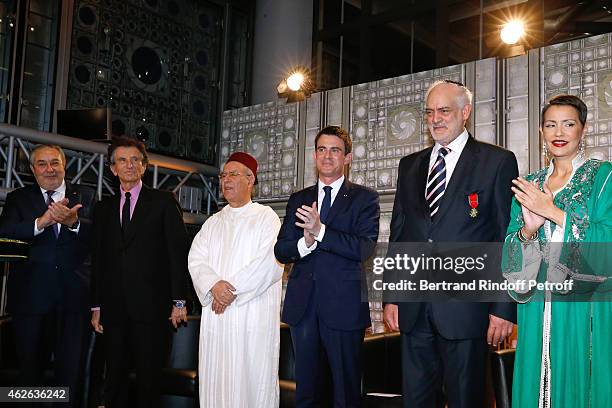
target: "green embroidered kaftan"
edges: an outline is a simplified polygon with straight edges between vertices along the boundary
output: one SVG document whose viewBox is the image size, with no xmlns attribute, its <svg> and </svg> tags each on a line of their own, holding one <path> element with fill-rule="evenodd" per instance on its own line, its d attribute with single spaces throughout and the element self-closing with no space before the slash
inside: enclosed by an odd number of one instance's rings
<svg viewBox="0 0 612 408">
<path fill-rule="evenodd" d="M 575 296 L 570 292 L 542 292 L 538 294 L 533 291 L 509 292 L 518 303 L 518 342 L 514 368 L 512 406 L 516 408 L 550 407 L 555 408 L 587 408 L 612 407 L 612 302 L 600 299 L 612 300 L 612 255 L 606 249 L 612 249 L 612 163 L 591 159 L 585 160 L 580 156 L 573 160 L 574 171 L 566 185 L 554 194 L 554 203 L 566 213 L 564 226 L 556 226 L 548 221 L 540 228 L 538 240 L 529 244 L 519 243 L 516 233 L 524 225 L 520 205 L 514 198 L 505 246 L 504 274 L 511 283 L 521 279 L 534 279 L 560 282 L 572 278 L 590 295 L 579 298 L 590 300 L 598 296 L 601 301 L 557 301 L 564 296 Z M 528 181 L 536 181 L 540 188 L 553 170 L 552 165 L 526 177 Z"/>
</svg>

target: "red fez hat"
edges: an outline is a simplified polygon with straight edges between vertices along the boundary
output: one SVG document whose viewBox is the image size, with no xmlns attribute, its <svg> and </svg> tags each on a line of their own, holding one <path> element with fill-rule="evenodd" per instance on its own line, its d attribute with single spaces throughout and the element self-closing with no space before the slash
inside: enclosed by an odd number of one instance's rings
<svg viewBox="0 0 612 408">
<path fill-rule="evenodd" d="M 226 164 L 231 161 L 238 162 L 242 164 L 252 171 L 255 178 L 254 184 L 258 184 L 257 173 L 258 164 L 256 159 L 252 156 L 244 152 L 233 152 L 229 157 L 226 162 Z"/>
</svg>

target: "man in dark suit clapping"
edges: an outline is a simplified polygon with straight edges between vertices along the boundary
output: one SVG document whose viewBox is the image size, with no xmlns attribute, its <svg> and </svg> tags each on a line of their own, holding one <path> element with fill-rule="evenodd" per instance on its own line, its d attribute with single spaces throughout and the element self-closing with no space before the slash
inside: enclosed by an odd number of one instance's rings
<svg viewBox="0 0 612 408">
<path fill-rule="evenodd" d="M 30 166 L 37 183 L 18 189 L 8 194 L 0 219 L 0 236 L 27 241 L 30 245 L 27 262 L 13 264 L 9 277 L 8 288 L 8 310 L 12 317 L 17 348 L 16 353 L 20 369 L 19 386 L 44 386 L 42 375 L 52 351 L 54 356 L 55 385 L 69 387 L 70 406 L 77 406 L 80 398 L 80 379 L 86 341 L 88 337 L 89 249 L 91 233 L 91 216 L 95 199 L 94 190 L 83 186 L 67 184 L 64 179 L 66 162 L 64 153 L 58 145 L 39 145 L 34 148 L 30 155 Z"/>
<path fill-rule="evenodd" d="M 518 176 L 517 163 L 513 153 L 492 145 L 476 141 L 464 128 L 472 108 L 472 94 L 464 85 L 451 81 L 440 81 L 433 84 L 427 92 L 425 115 L 430 133 L 435 142 L 434 146 L 403 158 L 399 165 L 397 187 L 392 216 L 390 242 L 503 242 L 508 223 L 512 196 L 511 181 Z M 477 303 L 450 301 L 445 303 L 412 302 L 386 305 L 384 311 L 385 322 L 394 330 L 400 330 L 402 335 L 403 385 L 404 406 L 412 408 L 443 407 L 446 399 L 449 408 L 478 408 L 483 407 L 487 344 L 496 345 L 511 333 L 516 316 L 516 305 L 509 303 Z"/>
<path fill-rule="evenodd" d="M 110 169 L 120 180 L 120 193 L 104 200 L 96 207 L 93 254 L 92 297 L 92 324 L 97 332 L 104 333 L 106 352 L 106 407 L 128 407 L 128 363 L 132 357 L 135 363 L 138 407 L 159 407 L 160 376 L 170 339 L 169 319 L 175 327 L 186 320 L 185 300 L 189 291 L 187 266 L 188 240 L 179 205 L 171 193 L 148 188 L 141 181 L 148 163 L 145 145 L 134 139 L 122 137 L 114 139 L 109 147 Z"/>
<path fill-rule="evenodd" d="M 318 406 L 320 390 L 318 388 L 320 355 L 327 354 L 334 384 L 334 407 L 360 407 L 361 389 L 361 353 L 364 329 L 370 325 L 368 301 L 362 301 L 361 291 L 362 262 L 372 255 L 378 237 L 379 221 L 379 198 L 375 191 L 347 181 L 343 173 L 344 167 L 350 164 L 352 143 L 347 132 L 336 126 L 330 126 L 321 130 L 315 138 L 315 160 L 319 178 L 318 183 L 291 195 L 287 205 L 286 215 L 275 246 L 275 255 L 281 263 L 294 263 L 288 282 L 282 318 L 290 327 L 295 353 L 296 407 Z"/>
</svg>

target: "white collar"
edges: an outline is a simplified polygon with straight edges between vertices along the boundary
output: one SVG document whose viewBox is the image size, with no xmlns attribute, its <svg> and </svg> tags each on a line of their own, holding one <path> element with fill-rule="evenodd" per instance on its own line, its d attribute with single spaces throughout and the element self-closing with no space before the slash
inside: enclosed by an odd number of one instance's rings
<svg viewBox="0 0 612 408">
<path fill-rule="evenodd" d="M 465 146 L 468 140 L 469 134 L 465 128 L 464 128 L 463 132 L 458 136 L 450 143 L 446 147 L 452 152 L 461 152 Z M 438 151 L 443 147 L 440 143 L 436 142 L 433 148 L 432 154 L 437 155 Z"/>
<path fill-rule="evenodd" d="M 333 182 L 328 186 L 332 186 L 332 191 L 338 191 L 338 190 L 342 185 L 345 179 L 344 175 L 341 176 L 341 177 Z M 324 184 L 319 178 L 318 183 L 318 191 L 322 191 L 326 184 Z"/>
<path fill-rule="evenodd" d="M 64 194 L 65 197 L 66 185 L 65 180 L 62 180 L 62 183 L 57 189 L 53 190 L 55 193 L 59 193 Z M 43 195 L 46 195 L 46 192 L 49 190 L 43 189 L 43 188 L 39 186 L 40 189 Z"/>
<path fill-rule="evenodd" d="M 583 165 L 586 161 L 587 160 L 584 154 L 579 153 L 577 156 L 572 159 L 572 172 L 571 174 L 573 175 L 577 169 Z M 555 158 L 551 159 L 549 167 L 548 166 L 547 176 L 550 176 L 554 170 L 554 162 L 556 161 L 553 159 Z"/>
<path fill-rule="evenodd" d="M 253 204 L 252 200 L 250 200 L 242 206 L 238 207 L 233 207 L 228 203 L 225 207 L 229 209 L 229 211 L 236 212 L 240 212 L 247 209 L 251 204 Z"/>
</svg>

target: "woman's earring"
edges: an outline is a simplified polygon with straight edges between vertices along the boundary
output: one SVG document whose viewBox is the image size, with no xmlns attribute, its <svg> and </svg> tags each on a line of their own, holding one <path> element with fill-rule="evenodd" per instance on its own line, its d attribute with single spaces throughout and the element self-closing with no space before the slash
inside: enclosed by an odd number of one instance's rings
<svg viewBox="0 0 612 408">
<path fill-rule="evenodd" d="M 542 150 L 545 160 L 548 160 L 548 150 L 546 141 L 544 141 L 543 144 L 543 150 Z"/>
<path fill-rule="evenodd" d="M 584 155 L 585 153 L 585 142 L 584 137 L 582 137 L 579 146 L 579 153 L 580 155 Z"/>
</svg>

